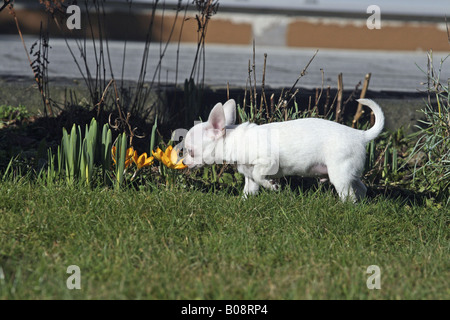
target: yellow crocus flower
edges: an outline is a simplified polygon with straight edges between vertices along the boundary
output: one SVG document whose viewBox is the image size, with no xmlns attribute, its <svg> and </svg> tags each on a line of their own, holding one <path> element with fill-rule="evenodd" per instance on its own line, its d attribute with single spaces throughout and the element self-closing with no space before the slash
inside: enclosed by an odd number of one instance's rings
<svg viewBox="0 0 450 320">
<path fill-rule="evenodd" d="M 183 163 L 183 159 L 179 159 L 177 150 L 173 149 L 173 147 L 172 146 L 168 146 L 164 152 L 159 148 L 155 151 L 156 152 L 152 151 L 153 157 L 162 163 L 169 168 L 174 169 L 183 169 L 188 167 Z"/>
<path fill-rule="evenodd" d="M 131 147 L 127 149 L 125 159 L 125 168 L 127 168 L 130 166 L 133 156 L 135 152 L 133 148 Z M 111 152 L 112 150 L 112 156 L 114 164 L 116 164 L 116 148 L 117 147 L 113 146 Z"/>
<path fill-rule="evenodd" d="M 154 157 L 148 157 L 146 153 L 141 154 L 138 158 L 137 153 L 138 152 L 134 151 L 133 160 L 133 161 L 136 165 L 138 170 L 142 168 L 143 167 L 150 166 L 154 161 Z"/>
</svg>

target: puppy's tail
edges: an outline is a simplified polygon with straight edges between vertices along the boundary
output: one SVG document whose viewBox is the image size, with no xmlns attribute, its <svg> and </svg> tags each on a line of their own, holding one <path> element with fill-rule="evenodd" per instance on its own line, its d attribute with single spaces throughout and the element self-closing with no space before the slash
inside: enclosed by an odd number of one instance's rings
<svg viewBox="0 0 450 320">
<path fill-rule="evenodd" d="M 374 112 L 375 118 L 375 123 L 373 127 L 366 131 L 364 131 L 364 135 L 367 141 L 368 142 L 376 138 L 382 131 L 384 126 L 385 118 L 382 110 L 378 104 L 372 100 L 368 99 L 357 99 L 358 102 L 369 107 Z"/>
</svg>

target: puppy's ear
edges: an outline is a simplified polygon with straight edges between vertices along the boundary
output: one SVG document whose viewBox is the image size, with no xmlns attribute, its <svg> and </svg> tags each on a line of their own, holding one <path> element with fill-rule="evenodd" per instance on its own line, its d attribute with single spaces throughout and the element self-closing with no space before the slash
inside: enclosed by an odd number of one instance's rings
<svg viewBox="0 0 450 320">
<path fill-rule="evenodd" d="M 223 106 L 225 116 L 226 124 L 227 125 L 231 125 L 235 124 L 236 118 L 236 104 L 234 99 L 229 99 Z"/>
<path fill-rule="evenodd" d="M 216 139 L 222 136 L 223 136 L 226 123 L 224 111 L 223 107 L 221 103 L 217 103 L 210 113 L 206 130 Z"/>
</svg>

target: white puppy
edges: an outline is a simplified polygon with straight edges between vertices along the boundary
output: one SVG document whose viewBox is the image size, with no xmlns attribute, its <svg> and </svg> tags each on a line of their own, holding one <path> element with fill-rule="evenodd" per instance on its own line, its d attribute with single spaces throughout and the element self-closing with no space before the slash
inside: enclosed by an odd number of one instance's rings
<svg viewBox="0 0 450 320">
<path fill-rule="evenodd" d="M 259 186 L 275 190 L 279 187 L 271 179 L 286 176 L 295 176 L 328 178 L 336 189 L 341 199 L 355 201 L 364 197 L 367 189 L 360 179 L 364 168 L 366 153 L 366 144 L 377 137 L 382 131 L 384 124 L 384 116 L 382 110 L 374 101 L 367 99 L 360 99 L 356 101 L 371 108 L 375 115 L 375 125 L 367 131 L 357 130 L 331 121 L 314 118 L 303 119 L 259 125 L 246 122 L 240 125 L 234 125 L 236 117 L 236 105 L 234 100 L 229 100 L 223 106 L 220 102 L 212 109 L 207 122 L 195 125 L 187 134 L 184 141 L 184 163 L 191 168 L 202 165 L 217 163 L 236 163 L 238 171 L 245 176 L 244 196 L 258 193 Z"/>
</svg>

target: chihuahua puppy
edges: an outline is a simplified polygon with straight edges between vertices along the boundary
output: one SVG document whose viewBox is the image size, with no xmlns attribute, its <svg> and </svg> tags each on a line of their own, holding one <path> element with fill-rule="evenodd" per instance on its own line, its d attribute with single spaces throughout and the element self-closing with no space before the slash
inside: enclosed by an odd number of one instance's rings
<svg viewBox="0 0 450 320">
<path fill-rule="evenodd" d="M 358 102 L 369 107 L 375 114 L 375 125 L 367 131 L 354 129 L 328 120 L 309 118 L 258 125 L 248 122 L 235 126 L 236 114 L 236 102 L 231 99 L 224 104 L 218 103 L 211 111 L 207 122 L 199 123 L 189 130 L 184 140 L 184 164 L 191 168 L 208 164 L 236 163 L 238 171 L 245 176 L 244 197 L 258 193 L 260 186 L 274 190 L 280 188 L 272 179 L 284 176 L 295 176 L 328 178 L 336 189 L 342 201 L 350 200 L 354 202 L 364 197 L 367 189 L 360 178 L 364 168 L 367 143 L 376 138 L 381 132 L 384 126 L 384 115 L 378 104 L 369 99 L 359 99 Z"/>
</svg>

